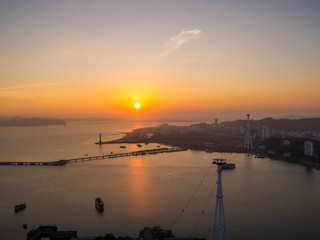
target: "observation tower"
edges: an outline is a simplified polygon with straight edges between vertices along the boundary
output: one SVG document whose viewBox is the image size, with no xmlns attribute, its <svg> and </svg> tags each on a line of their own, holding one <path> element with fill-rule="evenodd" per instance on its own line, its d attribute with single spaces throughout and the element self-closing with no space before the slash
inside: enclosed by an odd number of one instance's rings
<svg viewBox="0 0 320 240">
<path fill-rule="evenodd" d="M 251 136 L 250 127 L 250 114 L 247 114 L 247 125 L 246 134 L 244 146 L 244 149 L 248 150 L 252 150 L 253 148 Z"/>
<path fill-rule="evenodd" d="M 216 229 L 219 233 L 219 240 L 223 240 L 224 239 L 229 240 L 227 228 L 225 215 L 224 210 L 223 198 L 222 185 L 222 179 L 221 174 L 222 170 L 222 166 L 226 164 L 226 160 L 224 159 L 213 159 L 213 163 L 211 164 L 216 164 L 217 166 L 218 177 L 216 206 L 215 209 L 213 224 L 210 236 L 210 240 L 214 240 L 214 236 Z M 218 223 L 217 220 L 217 216 L 218 218 Z"/>
</svg>

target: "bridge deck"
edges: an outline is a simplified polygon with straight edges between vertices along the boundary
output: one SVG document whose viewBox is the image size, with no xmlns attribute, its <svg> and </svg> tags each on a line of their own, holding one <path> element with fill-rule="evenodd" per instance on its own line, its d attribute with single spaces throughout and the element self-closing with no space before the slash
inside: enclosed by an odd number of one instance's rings
<svg viewBox="0 0 320 240">
<path fill-rule="evenodd" d="M 0 165 L 10 165 L 19 166 L 23 165 L 32 166 L 59 166 L 64 165 L 70 163 L 98 160 L 102 159 L 115 158 L 144 155 L 151 154 L 168 153 L 172 152 L 185 151 L 188 149 L 173 147 L 175 148 L 161 148 L 145 150 L 133 151 L 132 152 L 116 153 L 115 154 L 111 153 L 106 155 L 92 156 L 90 156 L 78 158 L 65 159 L 56 161 L 46 162 L 0 162 Z"/>
</svg>

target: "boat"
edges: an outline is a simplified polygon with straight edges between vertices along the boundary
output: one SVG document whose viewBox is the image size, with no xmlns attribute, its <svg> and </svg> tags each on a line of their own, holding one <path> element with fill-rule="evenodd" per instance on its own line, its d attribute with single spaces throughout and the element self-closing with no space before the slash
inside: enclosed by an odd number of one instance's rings
<svg viewBox="0 0 320 240">
<path fill-rule="evenodd" d="M 23 224 L 23 229 L 27 229 L 28 225 L 27 224 Z"/>
<path fill-rule="evenodd" d="M 104 209 L 104 204 L 101 198 L 99 197 L 95 199 L 95 206 L 98 211 L 103 211 Z"/>
<path fill-rule="evenodd" d="M 121 145 L 120 148 L 126 148 L 126 146 Z"/>
<path fill-rule="evenodd" d="M 21 211 L 22 210 L 26 208 L 26 204 L 24 202 L 23 204 L 19 204 L 15 206 L 15 212 Z"/>
<path fill-rule="evenodd" d="M 137 147 L 142 147 L 142 145 L 141 144 L 137 144 Z"/>
<path fill-rule="evenodd" d="M 236 167 L 237 166 L 233 163 L 227 163 L 229 164 L 222 165 L 222 169 L 224 170 L 229 169 L 235 169 Z"/>
</svg>

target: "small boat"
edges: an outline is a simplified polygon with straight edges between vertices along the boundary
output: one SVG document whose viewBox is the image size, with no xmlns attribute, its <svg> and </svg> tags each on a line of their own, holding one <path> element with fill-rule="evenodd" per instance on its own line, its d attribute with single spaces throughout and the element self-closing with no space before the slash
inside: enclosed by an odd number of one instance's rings
<svg viewBox="0 0 320 240">
<path fill-rule="evenodd" d="M 27 229 L 28 225 L 27 224 L 23 224 L 23 228 L 26 229 Z"/>
<path fill-rule="evenodd" d="M 24 202 L 23 204 L 19 204 L 15 206 L 15 212 L 21 211 L 22 210 L 26 208 L 26 204 Z"/>
<path fill-rule="evenodd" d="M 142 147 L 142 145 L 141 144 L 137 144 L 137 147 Z"/>
<path fill-rule="evenodd" d="M 101 198 L 99 197 L 95 199 L 95 206 L 98 211 L 104 211 L 104 204 Z"/>
<path fill-rule="evenodd" d="M 229 164 L 222 165 L 222 169 L 224 170 L 229 169 L 235 169 L 236 167 L 237 166 L 233 163 L 227 163 Z"/>
<path fill-rule="evenodd" d="M 126 148 L 126 146 L 121 145 L 120 148 Z"/>
</svg>

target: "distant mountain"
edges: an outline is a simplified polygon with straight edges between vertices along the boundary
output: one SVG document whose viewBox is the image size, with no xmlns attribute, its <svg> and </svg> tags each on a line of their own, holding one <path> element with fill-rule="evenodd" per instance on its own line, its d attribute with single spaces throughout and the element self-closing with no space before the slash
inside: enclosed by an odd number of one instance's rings
<svg viewBox="0 0 320 240">
<path fill-rule="evenodd" d="M 65 121 L 60 119 L 50 118 L 40 118 L 36 117 L 32 118 L 16 117 L 11 117 L 13 118 L 0 118 L 0 126 L 39 126 L 58 125 L 65 125 Z"/>
<path fill-rule="evenodd" d="M 271 118 L 267 118 L 260 120 L 250 120 L 250 125 L 252 128 L 256 128 L 260 127 L 264 125 L 268 125 L 270 129 L 278 130 L 291 131 L 315 131 L 320 132 L 320 118 L 315 118 L 293 119 L 285 119 L 287 118 L 279 119 L 274 119 L 270 117 Z M 235 120 L 237 121 L 227 122 L 223 122 L 219 124 L 220 127 L 225 128 L 233 128 L 246 127 L 247 125 L 247 120 Z"/>
<path fill-rule="evenodd" d="M 279 116 L 278 119 L 301 119 L 306 117 L 302 117 L 297 115 L 292 114 L 288 114 L 288 115 Z"/>
</svg>

